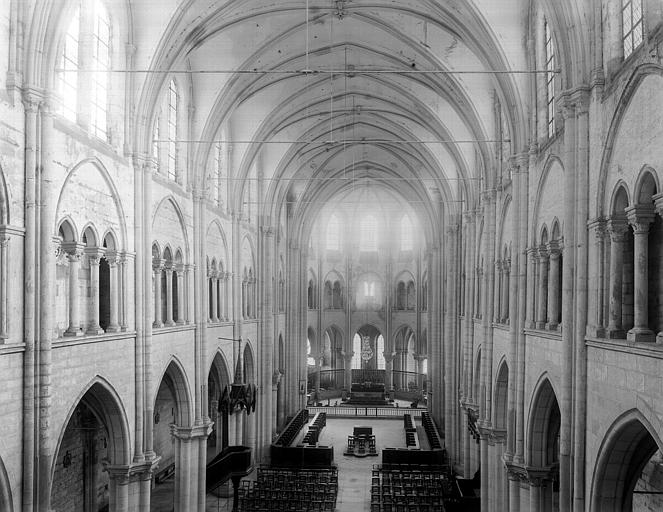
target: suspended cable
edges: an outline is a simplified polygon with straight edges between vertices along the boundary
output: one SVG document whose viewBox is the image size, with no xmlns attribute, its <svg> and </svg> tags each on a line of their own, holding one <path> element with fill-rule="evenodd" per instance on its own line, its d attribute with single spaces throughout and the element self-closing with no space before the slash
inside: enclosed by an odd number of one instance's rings
<svg viewBox="0 0 663 512">
<path fill-rule="evenodd" d="M 415 144 L 450 144 L 491 143 L 498 143 L 511 142 L 511 139 L 460 139 L 456 140 L 450 139 L 418 140 L 373 139 L 354 139 L 334 140 L 301 140 L 297 139 L 289 140 L 273 140 L 269 139 L 261 140 L 216 140 L 218 139 L 207 140 L 185 139 L 176 141 L 177 143 L 188 144 L 295 144 L 299 144 L 329 146 L 352 144 L 404 144 L 408 145 Z M 171 142 L 170 140 L 160 139 L 153 139 L 153 142 L 158 144 Z"/>
<path fill-rule="evenodd" d="M 277 69 L 221 69 L 177 70 L 160 70 L 144 69 L 138 70 L 110 69 L 75 69 L 55 68 L 56 73 L 99 73 L 152 74 L 244 74 L 252 75 L 269 74 L 314 75 L 330 74 L 337 75 L 343 75 L 398 74 L 406 75 L 411 74 L 447 74 L 451 75 L 460 74 L 543 74 L 550 73 L 561 74 L 561 69 L 551 70 L 458 70 L 436 69 L 425 70 L 409 69 L 361 69 L 357 68 L 347 69 L 307 69 L 287 69 L 283 70 Z"/>
</svg>

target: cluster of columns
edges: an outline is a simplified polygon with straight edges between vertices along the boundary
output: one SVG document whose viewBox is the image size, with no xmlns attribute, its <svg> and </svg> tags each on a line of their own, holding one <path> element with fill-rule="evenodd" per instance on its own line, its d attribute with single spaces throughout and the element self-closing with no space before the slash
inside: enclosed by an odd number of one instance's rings
<svg viewBox="0 0 663 512">
<path fill-rule="evenodd" d="M 244 278 L 241 284 L 242 294 L 242 315 L 244 319 L 252 319 L 256 318 L 255 304 L 256 302 L 256 279 L 254 278 L 252 273 Z"/>
<path fill-rule="evenodd" d="M 528 249 L 529 260 L 528 277 L 528 284 L 532 292 L 529 299 L 527 317 L 527 326 L 531 329 L 540 329 L 557 330 L 561 321 L 561 303 L 562 271 L 561 267 L 563 246 L 560 241 L 554 240 L 548 243 Z"/>
<path fill-rule="evenodd" d="M 167 326 L 182 325 L 187 323 L 187 293 L 191 266 L 182 264 L 170 265 L 166 265 L 166 261 L 162 259 L 154 259 L 152 268 L 153 270 L 154 288 L 154 319 L 153 326 L 156 328 Z M 162 289 L 164 280 L 166 285 L 165 296 Z M 165 309 L 162 301 L 165 297 Z M 173 289 L 176 287 L 176 295 Z"/>
<path fill-rule="evenodd" d="M 229 320 L 229 313 L 228 308 L 229 300 L 228 295 L 230 287 L 229 284 L 232 275 L 228 272 L 210 270 L 207 275 L 209 292 L 208 317 L 209 322 L 215 323 Z"/>
<path fill-rule="evenodd" d="M 595 231 L 595 241 L 592 257 L 596 264 L 596 302 L 589 313 L 590 321 L 594 327 L 593 334 L 610 338 L 626 338 L 630 341 L 647 342 L 658 341 L 663 343 L 663 326 L 658 318 L 650 318 L 649 303 L 653 285 L 656 293 L 662 293 L 649 275 L 650 229 L 657 215 L 663 216 L 663 194 L 657 194 L 652 197 L 652 204 L 638 204 L 625 208 L 624 212 L 615 213 L 607 219 L 598 219 L 592 222 L 590 227 Z M 632 231 L 632 246 L 629 245 L 627 234 Z M 633 274 L 627 275 L 626 268 Z M 627 255 L 633 259 L 628 260 Z"/>
<path fill-rule="evenodd" d="M 132 256 L 124 252 L 109 251 L 103 248 L 91 247 L 86 247 L 82 244 L 74 242 L 63 242 L 60 249 L 64 254 L 69 265 L 68 288 L 68 326 L 63 336 L 76 336 L 101 334 L 105 332 L 127 331 L 127 315 L 126 302 L 122 298 L 126 296 L 127 286 L 127 266 Z M 100 316 L 99 312 L 100 294 L 99 267 L 103 257 L 108 264 L 110 273 L 109 288 L 109 324 L 105 330 L 100 327 Z M 87 259 L 89 270 L 89 278 L 90 298 L 88 305 L 87 326 L 82 326 L 81 311 L 80 272 L 83 256 Z"/>
<path fill-rule="evenodd" d="M 511 265 L 511 258 L 504 259 L 495 261 L 495 293 L 493 321 L 496 323 L 509 324 L 509 289 Z"/>
</svg>

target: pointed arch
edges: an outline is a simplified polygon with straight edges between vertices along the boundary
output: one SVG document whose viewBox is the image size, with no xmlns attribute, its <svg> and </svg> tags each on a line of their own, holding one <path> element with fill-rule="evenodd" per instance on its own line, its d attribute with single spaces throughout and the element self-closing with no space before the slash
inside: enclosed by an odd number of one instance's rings
<svg viewBox="0 0 663 512">
<path fill-rule="evenodd" d="M 547 467 L 558 461 L 559 449 L 560 411 L 556 394 L 546 373 L 539 380 L 532 397 L 529 412 L 527 443 L 527 460 L 530 465 L 539 468 Z"/>
<path fill-rule="evenodd" d="M 508 394 L 509 368 L 505 358 L 503 357 L 498 365 L 497 375 L 494 386 L 494 393 L 493 402 L 494 406 L 493 411 L 493 424 L 497 430 L 507 430 L 508 406 Z"/>
<path fill-rule="evenodd" d="M 166 385 L 174 397 L 177 410 L 175 412 L 175 424 L 182 427 L 190 426 L 193 422 L 193 409 L 192 396 L 190 391 L 190 387 L 186 373 L 182 364 L 177 357 L 173 356 L 168 362 L 158 381 L 158 385 L 153 395 L 156 401 L 158 391 L 162 384 Z"/>
<path fill-rule="evenodd" d="M 243 365 L 244 383 L 254 383 L 256 380 L 256 372 L 254 356 L 253 348 L 249 339 L 247 339 L 243 351 Z"/>
<path fill-rule="evenodd" d="M 56 456 L 52 462 L 50 484 L 52 484 L 57 466 L 61 461 L 58 456 L 66 431 L 77 408 L 82 404 L 90 410 L 107 431 L 109 443 L 108 455 L 110 464 L 115 465 L 129 465 L 131 461 L 131 447 L 130 430 L 126 410 L 119 395 L 111 384 L 104 378 L 97 374 L 83 389 L 71 406 L 59 434 L 55 452 Z"/>
<path fill-rule="evenodd" d="M 88 217 L 84 212 L 80 215 L 69 209 L 70 204 L 78 204 L 78 201 L 70 201 L 69 193 L 78 198 L 78 194 L 71 185 L 77 180 L 85 181 L 92 180 L 92 185 L 98 188 L 99 180 L 95 179 L 94 173 L 88 172 L 84 167 L 89 166 L 101 177 L 101 181 L 106 189 L 105 191 L 115 208 L 114 222 L 118 222 L 116 236 L 120 247 L 127 247 L 127 238 L 126 215 L 122 203 L 120 194 L 107 168 L 99 158 L 92 157 L 81 160 L 70 168 L 67 173 L 60 189 L 56 209 L 56 221 L 68 215 L 83 222 Z M 57 223 L 54 227 L 56 235 L 58 227 Z M 103 208 L 109 209 L 104 203 Z"/>
<path fill-rule="evenodd" d="M 656 193 L 660 191 L 660 186 L 657 174 L 655 170 L 646 164 L 640 169 L 634 190 L 633 201 L 637 201 L 637 204 L 652 203 L 652 198 Z"/>
<path fill-rule="evenodd" d="M 180 206 L 175 197 L 171 193 L 162 198 L 154 207 L 152 219 L 152 225 L 155 235 L 159 238 L 170 240 L 172 242 L 178 241 L 184 246 L 184 257 L 186 262 L 190 260 L 190 254 L 189 239 L 185 219 Z M 172 236 L 172 224 L 168 224 L 162 233 L 158 233 L 157 227 L 160 216 L 159 214 L 162 208 L 167 208 L 168 206 L 173 208 L 177 218 L 182 238 L 178 240 Z"/>
<path fill-rule="evenodd" d="M 657 429 L 640 410 L 634 408 L 624 413 L 614 421 L 608 429 L 599 449 L 596 464 L 592 477 L 591 508 L 592 512 L 619 512 L 623 510 L 631 510 L 634 487 L 644 467 L 656 451 L 663 450 L 663 442 L 657 433 L 662 431 Z"/>
</svg>

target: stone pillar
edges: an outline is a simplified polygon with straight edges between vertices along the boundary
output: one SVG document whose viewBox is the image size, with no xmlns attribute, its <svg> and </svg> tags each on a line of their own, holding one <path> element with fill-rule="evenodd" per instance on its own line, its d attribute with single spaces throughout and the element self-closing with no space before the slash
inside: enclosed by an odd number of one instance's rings
<svg viewBox="0 0 663 512">
<path fill-rule="evenodd" d="M 178 264 L 175 268 L 176 277 L 178 286 L 177 285 L 177 290 L 178 308 L 176 322 L 177 325 L 181 325 L 185 324 L 185 320 L 186 316 L 184 312 L 185 312 L 186 308 L 185 293 L 184 272 L 184 264 Z"/>
<path fill-rule="evenodd" d="M 74 242 L 63 244 L 63 248 L 66 252 L 69 263 L 69 324 L 68 328 L 64 333 L 65 336 L 80 336 L 84 333 L 81 328 L 80 309 L 80 289 L 79 282 L 80 262 L 83 255 L 83 246 Z"/>
<path fill-rule="evenodd" d="M 545 247 L 539 247 L 539 267 L 538 298 L 539 296 L 536 326 L 537 329 L 544 329 L 545 327 L 547 316 L 547 305 L 548 269 L 548 253 Z"/>
<path fill-rule="evenodd" d="M 655 203 L 655 208 L 656 212 L 659 216 L 663 217 L 663 193 L 660 193 L 653 196 L 653 199 Z M 656 333 L 656 344 L 663 344 L 663 331 Z"/>
<path fill-rule="evenodd" d="M 111 466 L 106 469 L 109 475 L 109 510 L 116 512 L 129 512 L 129 486 L 130 482 L 129 467 L 115 467 Z"/>
<path fill-rule="evenodd" d="M 344 387 L 349 394 L 351 390 L 352 378 L 352 363 L 354 352 L 350 352 L 346 352 L 343 357 L 344 357 L 345 379 Z"/>
<path fill-rule="evenodd" d="M 394 387 L 393 372 L 393 366 L 394 354 L 390 352 L 389 353 L 385 351 L 383 354 L 385 362 L 385 389 L 389 396 L 390 400 L 393 400 Z"/>
<path fill-rule="evenodd" d="M 153 260 L 154 289 L 154 311 L 155 315 L 153 327 L 158 328 L 163 326 L 161 296 L 161 273 L 164 266 L 164 260 Z"/>
<path fill-rule="evenodd" d="M 502 284 L 501 315 L 501 319 L 502 323 L 508 323 L 509 319 L 510 311 L 509 305 L 510 279 L 510 275 L 511 263 L 510 258 L 502 261 Z"/>
<path fill-rule="evenodd" d="M 627 334 L 627 340 L 649 342 L 654 341 L 654 332 L 648 328 L 648 241 L 649 225 L 653 222 L 655 213 L 652 205 L 635 205 L 626 210 L 628 220 L 634 231 L 634 326 Z"/>
<path fill-rule="evenodd" d="M 103 334 L 104 330 L 99 326 L 99 269 L 100 259 L 103 255 L 104 251 L 97 248 L 86 248 L 85 252 L 88 258 L 90 269 L 90 318 L 86 332 L 88 334 Z"/>
<path fill-rule="evenodd" d="M 551 241 L 548 245 L 549 258 L 550 262 L 550 269 L 548 283 L 548 296 L 547 300 L 548 306 L 548 314 L 546 328 L 550 330 L 556 330 L 558 325 L 560 306 L 559 300 L 561 292 L 561 268 L 560 264 L 561 252 L 557 241 Z"/>
<path fill-rule="evenodd" d="M 204 475 L 199 475 L 199 457 L 206 452 L 200 449 L 200 444 L 206 447 L 208 437 L 211 432 L 211 423 L 190 427 L 180 427 L 175 424 L 171 425 L 171 433 L 174 442 L 175 460 L 174 493 L 174 512 L 186 512 L 194 510 L 200 510 L 199 505 L 205 497 L 204 488 L 199 485 L 200 481 L 205 479 Z"/>
<path fill-rule="evenodd" d="M 609 311 L 608 337 L 612 339 L 625 337 L 625 333 L 622 325 L 622 310 L 623 276 L 624 236 L 628 228 L 626 220 L 613 218 L 608 221 L 607 228 L 611 240 L 610 251 L 610 268 L 609 273 L 610 288 Z"/>
<path fill-rule="evenodd" d="M 119 292 L 120 288 L 119 258 L 117 253 L 107 253 L 106 257 L 109 267 L 109 284 L 110 306 L 109 325 L 106 331 L 109 332 L 120 332 L 119 317 L 119 304 L 120 296 Z"/>
<path fill-rule="evenodd" d="M 527 251 L 528 258 L 527 273 L 527 293 L 526 316 L 526 320 L 525 325 L 527 329 L 534 329 L 536 326 L 536 291 L 535 284 L 537 272 L 537 265 L 538 259 L 536 255 L 536 248 L 528 248 Z"/>
<path fill-rule="evenodd" d="M 492 317 L 494 323 L 499 323 L 501 318 L 500 317 L 500 297 L 501 299 L 500 287 L 502 284 L 502 261 L 497 259 L 494 263 L 494 285 L 493 292 L 494 290 L 493 305 L 493 313 Z"/>
<path fill-rule="evenodd" d="M 210 317 L 212 320 L 212 322 L 219 322 L 218 311 L 218 276 L 215 270 L 214 272 L 210 273 L 211 292 L 212 298 L 211 310 Z"/>
<path fill-rule="evenodd" d="M 593 243 L 590 247 L 588 266 L 589 273 L 588 288 L 587 315 L 587 323 L 586 334 L 595 337 L 605 337 L 605 299 L 607 295 L 604 294 L 605 276 L 605 238 L 606 232 L 605 219 L 598 218 L 588 222 L 588 228 L 589 232 L 594 234 Z"/>
<path fill-rule="evenodd" d="M 119 303 L 120 307 L 120 325 L 121 331 L 125 332 L 128 330 L 129 320 L 128 315 L 130 295 L 129 288 L 129 275 L 128 277 L 129 267 L 128 262 L 133 259 L 133 255 L 130 255 L 123 251 L 120 256 L 120 299 Z"/>
<path fill-rule="evenodd" d="M 315 381 L 314 385 L 316 402 L 314 405 L 317 405 L 317 401 L 320 400 L 319 396 L 320 392 L 321 372 L 323 360 L 323 355 L 322 353 L 316 356 L 315 359 L 316 366 L 315 373 Z"/>
<path fill-rule="evenodd" d="M 541 486 L 542 484 L 541 480 L 537 478 L 533 478 L 529 480 L 530 500 L 530 510 L 533 511 L 546 510 L 542 498 Z"/>
<path fill-rule="evenodd" d="M 184 286 L 185 294 L 184 301 L 186 305 L 184 320 L 186 324 L 191 323 L 194 316 L 193 309 L 194 311 L 194 302 L 193 297 L 195 297 L 194 284 L 194 280 L 191 276 L 194 274 L 195 265 L 187 264 L 184 267 Z M 205 307 L 201 303 L 200 308 Z M 205 303 L 208 301 L 205 298 Z"/>
<path fill-rule="evenodd" d="M 166 281 L 166 320 L 165 325 L 170 326 L 176 325 L 173 319 L 173 289 L 172 285 L 173 271 L 173 267 L 168 267 L 165 269 Z"/>
</svg>

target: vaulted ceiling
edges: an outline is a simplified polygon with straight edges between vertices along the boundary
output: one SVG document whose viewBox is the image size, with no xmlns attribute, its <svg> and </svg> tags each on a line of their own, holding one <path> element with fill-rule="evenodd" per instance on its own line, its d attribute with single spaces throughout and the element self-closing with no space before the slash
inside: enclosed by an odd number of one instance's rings
<svg viewBox="0 0 663 512">
<path fill-rule="evenodd" d="M 138 69 L 188 71 L 180 74 L 152 73 L 143 78 L 141 102 L 147 120 L 171 75 L 186 83 L 194 107 L 189 139 L 198 141 L 233 140 L 231 168 L 240 198 L 246 177 L 256 170 L 266 179 L 265 200 L 274 203 L 305 199 L 303 206 L 326 201 L 362 182 L 388 188 L 413 205 L 434 203 L 439 196 L 449 206 L 461 200 L 475 201 L 481 179 L 489 179 L 497 150 L 495 99 L 502 103 L 513 146 L 524 148 L 528 75 L 504 72 L 529 68 L 525 47 L 528 2 L 524 0 L 306 0 L 189 0 L 181 3 L 151 0 L 134 4 L 133 19 L 136 28 L 134 66 Z M 209 145 L 197 143 L 191 151 L 199 168 L 206 164 Z"/>
</svg>

